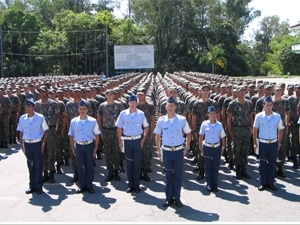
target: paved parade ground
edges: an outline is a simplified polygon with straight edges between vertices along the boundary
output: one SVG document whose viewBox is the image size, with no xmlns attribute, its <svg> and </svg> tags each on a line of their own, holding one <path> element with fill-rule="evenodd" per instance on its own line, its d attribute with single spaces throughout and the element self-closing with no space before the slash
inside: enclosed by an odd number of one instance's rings
<svg viewBox="0 0 300 225">
<path fill-rule="evenodd" d="M 247 170 L 252 179 L 236 180 L 234 171 L 227 170 L 227 164 L 221 164 L 219 179 L 219 191 L 215 193 L 207 193 L 205 179 L 200 181 L 196 180 L 197 173 L 193 172 L 195 165 L 191 165 L 192 158 L 186 157 L 184 161 L 184 168 L 181 198 L 184 205 L 181 209 L 173 205 L 168 208 L 161 207 L 164 202 L 164 174 L 162 164 L 157 158 L 153 148 L 152 171 L 149 175 L 152 182 L 141 181 L 141 193 L 126 193 L 127 184 L 125 174 L 120 175 L 121 181 L 104 182 L 108 172 L 105 166 L 104 154 L 102 160 L 96 160 L 94 187 L 96 194 L 85 192 L 81 194 L 76 194 L 77 185 L 69 182 L 72 176 L 71 166 L 62 166 L 63 174 L 55 174 L 55 184 L 45 183 L 43 195 L 31 194 L 25 195 L 29 180 L 25 156 L 18 145 L 10 145 L 9 149 L 0 149 L 0 223 L 104 223 L 174 223 L 256 223 L 299 223 L 300 207 L 300 170 L 293 169 L 291 162 L 287 162 L 284 167 L 287 178 L 276 178 L 275 186 L 279 189 L 275 192 L 268 190 L 260 192 L 256 189 L 259 185 L 258 176 L 258 164 L 254 156 L 249 156 Z M 294 83 L 300 83 L 300 79 L 296 78 L 289 79 L 273 78 L 267 78 L 261 80 L 271 80 L 277 82 Z"/>
</svg>

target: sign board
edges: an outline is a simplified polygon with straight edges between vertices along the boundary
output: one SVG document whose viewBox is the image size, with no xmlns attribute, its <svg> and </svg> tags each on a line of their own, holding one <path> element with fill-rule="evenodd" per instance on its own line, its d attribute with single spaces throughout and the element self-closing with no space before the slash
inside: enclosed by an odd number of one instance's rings
<svg viewBox="0 0 300 225">
<path fill-rule="evenodd" d="M 293 44 L 292 47 L 292 52 L 295 53 L 300 54 L 300 43 L 295 43 L 297 44 Z"/>
<path fill-rule="evenodd" d="M 152 45 L 123 45 L 119 46 L 114 46 L 114 59 L 115 69 L 147 69 L 154 68 L 154 46 Z"/>
</svg>

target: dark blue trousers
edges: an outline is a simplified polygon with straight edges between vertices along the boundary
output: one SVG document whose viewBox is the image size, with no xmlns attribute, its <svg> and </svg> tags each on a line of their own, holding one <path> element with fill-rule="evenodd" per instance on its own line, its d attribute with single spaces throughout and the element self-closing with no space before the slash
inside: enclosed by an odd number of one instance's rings
<svg viewBox="0 0 300 225">
<path fill-rule="evenodd" d="M 169 200 L 173 198 L 178 199 L 180 199 L 180 195 L 182 183 L 183 160 L 183 149 L 176 151 L 171 151 L 163 150 L 163 162 L 165 169 L 165 174 L 166 190 L 165 188 L 166 199 Z"/>
<path fill-rule="evenodd" d="M 263 143 L 259 142 L 259 180 L 261 184 L 265 184 L 274 185 L 275 181 L 276 164 L 278 152 L 278 142 L 272 143 L 271 144 Z"/>
<path fill-rule="evenodd" d="M 124 145 L 126 161 L 127 171 L 128 187 L 133 188 L 139 188 L 140 180 L 140 170 L 142 155 L 141 143 L 141 139 L 137 139 L 135 140 L 124 140 Z"/>
<path fill-rule="evenodd" d="M 29 172 L 29 184 L 30 188 L 38 190 L 42 190 L 43 182 L 43 155 L 41 151 L 42 143 L 42 141 L 35 143 L 28 143 L 24 142 L 25 152 L 25 153 L 27 160 L 27 165 Z"/>
<path fill-rule="evenodd" d="M 204 157 L 204 163 L 205 173 L 206 177 L 207 185 L 210 185 L 211 188 L 216 187 L 218 187 L 218 177 L 220 164 L 221 154 L 221 145 L 216 148 L 213 148 L 203 145 Z"/>
<path fill-rule="evenodd" d="M 92 183 L 94 179 L 94 175 L 93 156 L 93 151 L 95 145 L 93 141 L 91 144 L 86 145 L 82 145 L 76 144 L 76 155 L 78 174 L 79 184 L 79 188 L 88 188 L 86 189 L 93 188 Z"/>
</svg>

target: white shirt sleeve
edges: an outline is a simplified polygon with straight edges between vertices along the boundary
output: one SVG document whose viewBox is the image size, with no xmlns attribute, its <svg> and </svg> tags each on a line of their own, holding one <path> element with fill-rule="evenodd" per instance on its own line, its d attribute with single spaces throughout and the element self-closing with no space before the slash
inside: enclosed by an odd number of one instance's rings
<svg viewBox="0 0 300 225">
<path fill-rule="evenodd" d="M 149 123 L 147 121 L 146 116 L 143 121 L 143 127 L 145 127 L 149 126 Z"/>
<path fill-rule="evenodd" d="M 191 129 L 187 121 L 186 121 L 185 125 L 183 129 L 184 133 L 187 134 L 191 132 Z"/>
<path fill-rule="evenodd" d="M 102 133 L 101 132 L 97 122 L 96 121 L 93 131 L 94 135 L 98 135 Z"/>
<path fill-rule="evenodd" d="M 281 118 L 278 124 L 278 130 L 281 130 L 285 128 L 283 124 L 282 120 Z"/>
<path fill-rule="evenodd" d="M 222 127 L 220 135 L 220 138 L 222 138 L 226 137 L 226 135 L 223 127 Z"/>
<path fill-rule="evenodd" d="M 45 118 L 43 118 L 42 127 L 44 131 L 48 130 L 49 128 L 45 120 Z"/>
</svg>

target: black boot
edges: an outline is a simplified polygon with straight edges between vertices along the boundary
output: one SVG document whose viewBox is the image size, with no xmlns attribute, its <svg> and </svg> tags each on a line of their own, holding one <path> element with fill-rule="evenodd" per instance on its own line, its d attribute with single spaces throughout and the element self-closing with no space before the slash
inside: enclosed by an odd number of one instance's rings
<svg viewBox="0 0 300 225">
<path fill-rule="evenodd" d="M 285 178 L 286 176 L 283 171 L 282 169 L 282 165 L 278 165 L 278 170 L 277 168 L 276 174 L 281 177 Z"/>
<path fill-rule="evenodd" d="M 114 180 L 114 175 L 113 171 L 109 171 L 109 173 L 107 177 L 105 179 L 106 182 L 111 181 L 113 178 Z"/>
<path fill-rule="evenodd" d="M 116 181 L 120 181 L 120 176 L 119 178 L 118 170 L 115 170 L 114 173 L 114 178 Z"/>
<path fill-rule="evenodd" d="M 242 178 L 241 170 L 241 166 L 236 166 L 236 178 L 239 180 L 243 179 Z"/>
<path fill-rule="evenodd" d="M 120 163 L 120 168 L 119 169 L 120 173 L 124 173 L 125 171 L 123 167 L 123 160 L 121 160 Z"/>
<path fill-rule="evenodd" d="M 54 175 L 55 171 L 56 170 L 51 170 L 49 174 L 49 183 L 55 183 Z"/>
<path fill-rule="evenodd" d="M 233 170 L 234 166 L 233 168 L 233 159 L 229 159 L 229 164 L 227 168 L 229 170 Z"/>
<path fill-rule="evenodd" d="M 43 182 L 45 182 L 49 181 L 49 175 L 47 170 L 44 171 Z"/>
<path fill-rule="evenodd" d="M 200 168 L 200 170 L 199 174 L 196 179 L 198 180 L 202 180 L 204 177 L 204 169 L 202 168 Z"/>
<path fill-rule="evenodd" d="M 60 167 L 61 164 L 59 163 L 57 163 L 56 168 L 56 173 L 58 174 L 62 174 L 62 171 Z"/>
<path fill-rule="evenodd" d="M 69 181 L 73 183 L 78 181 L 78 171 L 76 170 L 75 169 L 74 174 L 73 178 Z"/>
<path fill-rule="evenodd" d="M 293 168 L 295 169 L 299 169 L 299 167 L 298 163 L 297 156 L 293 156 L 292 158 L 293 164 Z"/>
<path fill-rule="evenodd" d="M 150 182 L 151 180 L 147 173 L 147 170 L 144 169 L 142 172 L 143 176 L 143 178 L 146 182 Z"/>
<path fill-rule="evenodd" d="M 245 166 L 241 166 L 241 173 L 242 177 L 246 178 L 247 179 L 251 179 L 251 176 L 248 174 L 247 174 Z"/>
</svg>

